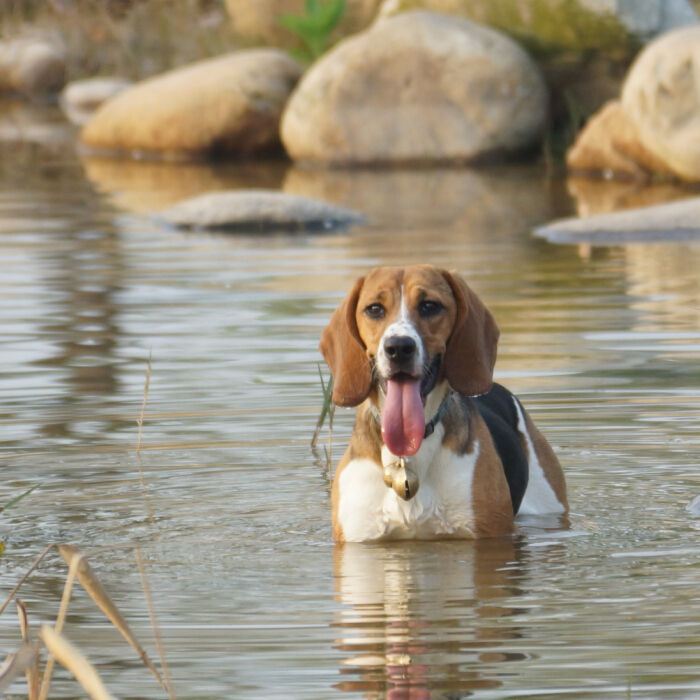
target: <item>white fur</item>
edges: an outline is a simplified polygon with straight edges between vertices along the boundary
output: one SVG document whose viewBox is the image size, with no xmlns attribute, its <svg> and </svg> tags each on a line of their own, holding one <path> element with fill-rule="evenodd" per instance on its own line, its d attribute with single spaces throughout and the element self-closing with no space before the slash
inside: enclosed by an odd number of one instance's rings
<svg viewBox="0 0 700 700">
<path fill-rule="evenodd" d="M 412 338 L 416 344 L 417 350 L 414 360 L 414 364 L 410 372 L 416 376 L 421 374 L 425 357 L 425 350 L 422 339 L 415 326 L 411 320 L 404 296 L 404 291 L 402 286 L 401 293 L 401 303 L 399 317 L 386 328 L 383 334 L 379 344 L 376 361 L 379 375 L 383 377 L 388 377 L 391 373 L 391 363 L 387 356 L 384 348 L 386 339 L 395 336 L 404 336 Z"/>
<path fill-rule="evenodd" d="M 518 430 L 524 438 L 527 448 L 527 454 L 529 466 L 528 484 L 517 515 L 537 515 L 562 513 L 566 510 L 558 500 L 554 491 L 547 480 L 538 458 L 530 435 L 527 429 L 524 415 L 518 401 L 513 398 L 518 417 Z"/>
<path fill-rule="evenodd" d="M 471 498 L 473 476 L 480 446 L 476 441 L 472 453 L 460 456 L 442 447 L 444 428 L 440 423 L 432 436 L 424 440 L 418 452 L 406 460 L 419 479 L 418 493 L 411 500 L 405 501 L 383 482 L 382 466 L 367 458 L 351 460 L 340 473 L 338 517 L 346 541 L 355 542 L 389 539 L 427 539 L 450 536 L 464 538 L 474 537 L 474 519 Z M 382 461 L 387 464 L 396 460 L 384 445 L 382 449 Z"/>
</svg>

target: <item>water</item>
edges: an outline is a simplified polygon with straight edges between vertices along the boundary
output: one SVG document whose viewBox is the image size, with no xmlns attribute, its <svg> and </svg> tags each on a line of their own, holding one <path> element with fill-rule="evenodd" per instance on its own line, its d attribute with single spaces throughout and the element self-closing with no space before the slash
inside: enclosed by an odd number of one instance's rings
<svg viewBox="0 0 700 700">
<path fill-rule="evenodd" d="M 529 236 L 534 226 L 574 210 L 562 183 L 548 181 L 537 168 L 322 173 L 276 164 L 217 167 L 80 161 L 66 126 L 42 113 L 15 134 L 3 121 L 0 168 L 0 465 L 0 504 L 35 485 L 38 489 L 0 516 L 0 536 L 8 550 L 0 565 L 1 599 L 50 541 L 81 546 L 140 641 L 158 658 L 133 549 L 142 550 L 165 650 L 178 698 L 504 698 L 509 697 L 694 698 L 700 696 L 700 518 L 685 508 L 700 491 L 699 446 L 700 244 L 689 241 L 599 248 L 556 246 Z M 329 476 L 323 453 L 308 446 L 321 403 L 317 343 L 323 325 L 354 279 L 373 265 L 431 262 L 461 271 L 496 315 L 502 331 L 496 377 L 518 393 L 555 447 L 566 471 L 572 511 L 569 529 L 546 520 L 524 522 L 518 537 L 503 540 L 333 547 L 330 529 Z M 190 194 L 253 184 L 318 197 L 368 213 L 371 223 L 347 232 L 319 235 L 187 235 L 160 226 L 148 214 Z M 93 660 L 110 691 L 122 698 L 165 697 L 150 674 L 82 590 L 75 589 L 64 632 Z M 21 589 L 33 629 L 55 618 L 67 567 L 53 553 Z M 21 636 L 10 608 L 0 618 L 0 657 L 17 647 Z M 351 431 L 352 411 L 338 412 L 331 451 L 338 459 Z M 59 669 L 50 697 L 81 697 L 79 686 Z M 136 449 L 149 357 L 152 367 L 139 453 Z M 18 681 L 9 692 L 27 695 Z"/>
</svg>

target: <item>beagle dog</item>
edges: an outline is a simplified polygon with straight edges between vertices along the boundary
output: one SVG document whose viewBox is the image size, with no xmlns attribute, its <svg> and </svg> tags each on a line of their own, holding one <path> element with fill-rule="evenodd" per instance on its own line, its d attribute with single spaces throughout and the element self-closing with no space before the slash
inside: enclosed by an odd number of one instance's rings
<svg viewBox="0 0 700 700">
<path fill-rule="evenodd" d="M 428 264 L 403 268 L 377 268 L 356 282 L 323 331 L 319 346 L 333 377 L 332 401 L 339 406 L 359 406 L 350 443 L 338 466 L 332 486 L 332 522 L 335 541 L 359 542 L 400 539 L 476 538 L 513 533 L 515 514 L 564 514 L 568 509 L 565 480 L 558 458 L 515 396 L 492 380 L 499 330 L 491 313 L 461 277 Z"/>
</svg>

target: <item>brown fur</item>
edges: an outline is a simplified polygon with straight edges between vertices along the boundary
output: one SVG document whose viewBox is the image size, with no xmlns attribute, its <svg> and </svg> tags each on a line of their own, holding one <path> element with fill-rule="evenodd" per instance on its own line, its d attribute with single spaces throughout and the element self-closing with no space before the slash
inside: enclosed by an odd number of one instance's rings
<svg viewBox="0 0 700 700">
<path fill-rule="evenodd" d="M 514 528 L 514 516 L 510 493 L 502 464 L 492 440 L 489 430 L 478 412 L 471 413 L 470 432 L 473 436 L 473 441 L 479 441 L 479 456 L 477 460 L 472 485 L 472 506 L 477 537 L 497 536 L 511 533 Z"/>
<path fill-rule="evenodd" d="M 364 278 L 359 278 L 342 303 L 334 312 L 328 325 L 323 331 L 319 347 L 331 371 L 333 382 L 332 400 L 335 404 L 343 406 L 356 406 L 368 396 L 371 386 L 371 368 L 355 319 L 358 297 L 364 282 Z"/>
<path fill-rule="evenodd" d="M 344 406 L 358 405 L 367 398 L 371 388 L 371 360 L 375 356 L 384 328 L 399 316 L 402 286 L 411 312 L 411 319 L 421 336 L 429 355 L 442 354 L 444 358 L 442 369 L 451 386 L 460 393 L 470 395 L 485 393 L 491 386 L 499 330 L 491 314 L 463 280 L 450 272 L 427 265 L 406 268 L 378 268 L 358 280 L 332 316 L 321 337 L 320 349 L 334 377 L 333 402 Z M 413 311 L 416 304 L 426 298 L 440 302 L 448 313 L 423 319 Z M 386 308 L 386 316 L 378 322 L 368 318 L 364 311 L 371 303 L 380 303 Z"/>
<path fill-rule="evenodd" d="M 359 410 L 350 444 L 338 466 L 332 488 L 333 534 L 339 543 L 345 539 L 338 519 L 340 475 L 350 461 L 359 458 L 370 458 L 381 471 L 381 436 L 379 426 L 370 409 L 371 402 L 376 405 L 377 391 L 372 379 L 372 366 L 385 328 L 400 316 L 402 292 L 410 319 L 421 337 L 428 357 L 443 356 L 438 381 L 445 379 L 454 390 L 465 396 L 486 393 L 491 388 L 499 331 L 493 317 L 476 295 L 459 276 L 428 265 L 405 268 L 378 268 L 357 281 L 333 315 L 321 338 L 320 348 L 334 378 L 333 401 L 342 406 L 355 406 L 370 398 Z M 504 470 L 488 429 L 477 408 L 453 400 L 443 419 L 444 431 L 443 446 L 457 454 L 471 454 L 478 440 L 479 454 L 472 484 L 472 503 L 477 536 L 494 536 L 512 532 L 514 528 L 513 510 Z M 567 508 L 565 481 L 559 463 L 549 444 L 525 413 L 527 428 L 546 477 L 560 502 Z M 425 300 L 440 302 L 444 311 L 433 316 L 421 317 L 417 310 L 419 303 Z M 386 311 L 382 318 L 374 318 L 365 311 L 373 304 L 381 304 Z"/>
</svg>

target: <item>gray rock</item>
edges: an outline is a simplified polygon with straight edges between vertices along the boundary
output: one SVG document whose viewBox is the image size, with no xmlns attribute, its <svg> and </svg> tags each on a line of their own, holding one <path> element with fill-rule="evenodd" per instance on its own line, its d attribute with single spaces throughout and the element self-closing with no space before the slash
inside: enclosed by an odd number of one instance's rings
<svg viewBox="0 0 700 700">
<path fill-rule="evenodd" d="M 94 111 L 104 102 L 131 86 L 132 82 L 122 78 L 97 77 L 71 82 L 62 90 L 59 100 L 60 105 L 69 120 L 75 124 L 84 125 L 89 119 Z"/>
<path fill-rule="evenodd" d="M 534 230 L 534 235 L 558 243 L 581 243 L 613 245 L 635 242 L 645 242 L 700 239 L 700 197 L 665 204 L 626 210 L 584 218 L 571 218 L 554 221 Z"/>
<path fill-rule="evenodd" d="M 159 214 L 166 222 L 179 228 L 192 229 L 221 230 L 248 232 L 255 231 L 315 231 L 342 228 L 363 222 L 365 218 L 359 213 L 331 205 L 322 201 L 271 190 L 237 190 L 209 193 L 181 202 Z"/>
<path fill-rule="evenodd" d="M 548 109 L 547 91 L 539 71 L 527 54 L 513 41 L 494 30 L 463 19 L 432 12 L 414 11 L 380 20 L 368 30 L 343 41 L 313 65 L 293 92 L 282 117 L 281 136 L 286 150 L 294 160 L 339 163 L 372 163 L 469 161 L 495 153 L 512 152 L 532 145 L 542 133 Z"/>
<path fill-rule="evenodd" d="M 64 54 L 52 43 L 41 39 L 25 38 L 8 41 L 0 41 L 0 93 L 4 91 L 16 92 L 34 97 L 55 94 L 65 85 L 66 67 Z"/>
<path fill-rule="evenodd" d="M 607 10 L 619 19 L 631 34 L 644 41 L 678 27 L 699 22 L 698 18 L 691 4 L 686 0 L 581 0 L 582 4 L 587 6 L 594 11 L 599 9 Z"/>
</svg>

